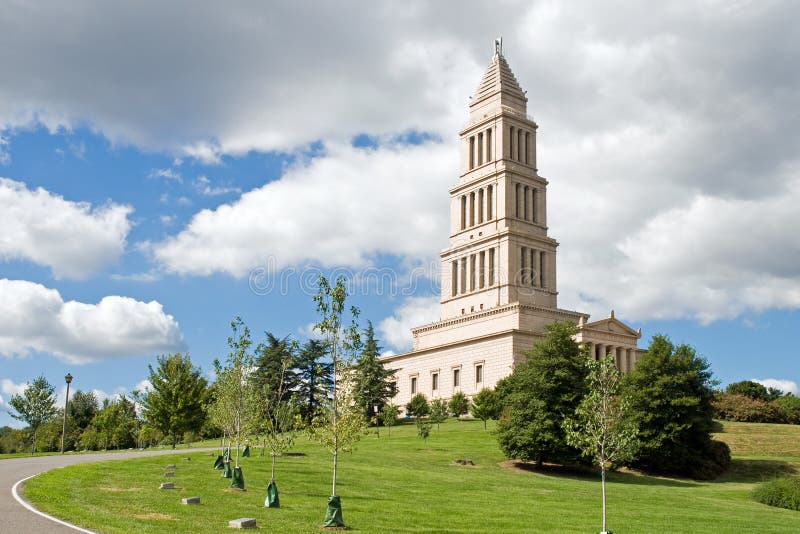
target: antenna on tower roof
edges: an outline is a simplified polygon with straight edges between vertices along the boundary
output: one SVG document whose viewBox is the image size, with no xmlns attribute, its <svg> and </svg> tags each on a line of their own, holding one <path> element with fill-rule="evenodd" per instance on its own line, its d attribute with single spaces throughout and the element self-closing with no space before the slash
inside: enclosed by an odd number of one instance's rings
<svg viewBox="0 0 800 534">
<path fill-rule="evenodd" d="M 502 56 L 502 37 L 499 37 L 494 40 L 494 56 Z"/>
</svg>

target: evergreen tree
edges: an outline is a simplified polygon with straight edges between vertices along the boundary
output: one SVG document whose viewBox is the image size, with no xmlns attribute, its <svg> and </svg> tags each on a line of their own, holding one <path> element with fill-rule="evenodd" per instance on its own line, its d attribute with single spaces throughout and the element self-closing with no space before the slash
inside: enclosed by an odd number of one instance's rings
<svg viewBox="0 0 800 534">
<path fill-rule="evenodd" d="M 177 441 L 187 431 L 199 432 L 206 417 L 205 406 L 207 391 L 207 380 L 203 377 L 199 368 L 193 366 L 188 354 L 182 355 L 178 353 L 171 355 L 158 356 L 158 364 L 156 369 L 149 365 L 149 379 L 152 388 L 142 396 L 142 413 L 148 423 L 170 437 L 172 448 L 175 448 Z"/>
<path fill-rule="evenodd" d="M 650 347 L 634 369 L 625 376 L 623 382 L 623 391 L 631 400 L 631 409 L 639 425 L 639 439 L 643 445 L 633 465 L 648 472 L 677 474 L 701 478 L 710 478 L 724 471 L 730 462 L 730 451 L 724 443 L 712 441 L 714 384 L 708 362 L 696 354 L 695 349 L 688 345 L 674 346 L 665 335 L 656 335 L 652 340 Z"/>
<path fill-rule="evenodd" d="M 288 336 L 282 339 L 278 338 L 271 333 L 266 333 L 266 341 L 261 343 L 256 347 L 255 368 L 250 377 L 255 389 L 265 395 L 273 396 L 279 394 L 280 398 L 270 398 L 269 403 L 282 403 L 288 401 L 297 385 L 296 375 L 293 369 L 296 349 L 295 344 Z"/>
<path fill-rule="evenodd" d="M 473 397 L 470 409 L 472 416 L 483 421 L 485 430 L 487 420 L 491 419 L 495 420 L 499 418 L 502 411 L 502 404 L 498 394 L 493 389 L 485 388 Z"/>
<path fill-rule="evenodd" d="M 39 427 L 55 416 L 58 411 L 55 406 L 56 399 L 53 386 L 46 379 L 41 375 L 28 384 L 22 394 L 14 394 L 7 404 L 17 413 L 9 412 L 12 417 L 28 424 L 33 434 L 32 452 L 36 453 L 36 435 Z"/>
<path fill-rule="evenodd" d="M 580 458 L 580 452 L 567 444 L 562 424 L 565 416 L 572 415 L 586 392 L 586 351 L 573 340 L 578 328 L 570 322 L 548 324 L 546 337 L 527 352 L 528 360 L 516 366 L 513 373 L 498 383 L 496 390 L 503 400 L 505 411 L 497 426 L 499 444 L 504 453 L 510 458 L 525 460 L 535 460 L 540 466 L 543 461 L 570 462 Z"/>
<path fill-rule="evenodd" d="M 357 403 L 362 410 L 367 420 L 377 417 L 385 403 L 389 401 L 395 394 L 395 390 L 393 378 L 396 370 L 387 369 L 380 360 L 380 354 L 381 348 L 376 340 L 372 323 L 369 321 L 364 333 L 364 347 L 355 366 L 354 381 L 354 395 Z"/>
<path fill-rule="evenodd" d="M 406 406 L 406 413 L 410 416 L 419 418 L 427 416 L 430 412 L 430 405 L 425 395 L 417 392 Z"/>
<path fill-rule="evenodd" d="M 326 400 L 333 383 L 333 364 L 324 360 L 328 354 L 328 349 L 324 341 L 311 339 L 305 343 L 296 358 L 294 371 L 297 383 L 295 394 L 295 398 L 298 405 L 298 410 L 304 422 L 309 423 Z"/>
</svg>

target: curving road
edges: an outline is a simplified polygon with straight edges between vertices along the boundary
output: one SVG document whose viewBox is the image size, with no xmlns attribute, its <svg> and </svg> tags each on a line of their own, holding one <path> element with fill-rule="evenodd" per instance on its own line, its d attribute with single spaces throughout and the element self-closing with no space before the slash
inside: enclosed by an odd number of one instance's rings
<svg viewBox="0 0 800 534">
<path fill-rule="evenodd" d="M 18 481 L 52 469 L 76 464 L 110 460 L 119 460 L 138 457 L 189 453 L 216 450 L 216 448 L 199 448 L 194 449 L 143 451 L 54 456 L 25 457 L 0 460 L 0 533 L 24 533 L 73 534 L 77 531 L 89 532 L 82 529 L 77 529 L 54 522 L 29 510 L 17 501 L 12 494 L 12 489 Z"/>
</svg>

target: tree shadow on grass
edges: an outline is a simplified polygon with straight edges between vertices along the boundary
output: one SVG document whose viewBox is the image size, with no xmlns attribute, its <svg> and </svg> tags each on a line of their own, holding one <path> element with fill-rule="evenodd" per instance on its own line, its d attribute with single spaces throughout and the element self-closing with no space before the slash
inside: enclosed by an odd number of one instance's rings
<svg viewBox="0 0 800 534">
<path fill-rule="evenodd" d="M 775 460 L 743 459 L 733 459 L 728 470 L 713 481 L 715 483 L 751 483 L 760 482 L 782 476 L 800 474 L 800 470 L 797 465 L 785 461 Z"/>
<path fill-rule="evenodd" d="M 585 481 L 597 481 L 600 476 L 598 469 L 583 466 L 551 464 L 545 463 L 541 467 L 532 462 L 510 460 L 500 463 L 501 467 L 513 470 L 532 473 L 542 476 L 562 478 Z M 626 470 L 608 472 L 607 481 L 615 483 L 651 486 L 688 487 L 694 487 L 699 484 L 689 481 L 643 475 Z"/>
</svg>

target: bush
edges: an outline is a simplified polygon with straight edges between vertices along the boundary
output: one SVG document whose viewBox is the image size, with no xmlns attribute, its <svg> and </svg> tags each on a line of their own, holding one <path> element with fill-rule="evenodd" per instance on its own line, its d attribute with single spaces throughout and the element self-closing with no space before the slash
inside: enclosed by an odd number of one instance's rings
<svg viewBox="0 0 800 534">
<path fill-rule="evenodd" d="M 709 450 L 705 456 L 705 460 L 701 465 L 697 466 L 692 474 L 693 477 L 702 480 L 710 480 L 715 478 L 723 473 L 729 468 L 731 461 L 731 454 L 729 446 L 722 441 L 712 440 L 710 443 Z"/>
<path fill-rule="evenodd" d="M 417 393 L 406 406 L 406 411 L 408 415 L 416 417 L 424 417 L 430 413 L 430 406 L 426 397 L 421 393 Z"/>
<path fill-rule="evenodd" d="M 784 412 L 778 405 L 762 400 L 755 399 L 741 394 L 723 393 L 716 398 L 713 403 L 718 417 L 725 420 L 743 422 L 777 423 L 781 423 L 785 421 Z"/>
<path fill-rule="evenodd" d="M 755 501 L 768 505 L 800 511 L 800 477 L 792 476 L 777 478 L 762 484 L 755 489 L 752 496 Z"/>
<path fill-rule="evenodd" d="M 779 408 L 782 412 L 785 423 L 796 424 L 800 424 L 800 398 L 790 395 L 786 395 L 786 396 L 779 398 L 772 403 Z"/>
</svg>

